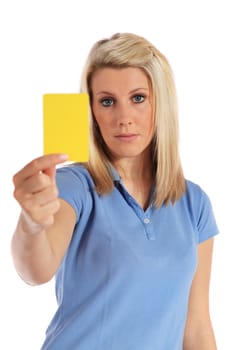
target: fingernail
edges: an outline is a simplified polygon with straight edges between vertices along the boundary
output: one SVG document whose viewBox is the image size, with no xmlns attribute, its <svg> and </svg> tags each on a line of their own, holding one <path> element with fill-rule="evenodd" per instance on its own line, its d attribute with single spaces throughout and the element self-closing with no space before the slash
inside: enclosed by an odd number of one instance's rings
<svg viewBox="0 0 233 350">
<path fill-rule="evenodd" d="M 60 154 L 59 157 L 61 160 L 67 160 L 69 156 L 66 154 Z"/>
</svg>

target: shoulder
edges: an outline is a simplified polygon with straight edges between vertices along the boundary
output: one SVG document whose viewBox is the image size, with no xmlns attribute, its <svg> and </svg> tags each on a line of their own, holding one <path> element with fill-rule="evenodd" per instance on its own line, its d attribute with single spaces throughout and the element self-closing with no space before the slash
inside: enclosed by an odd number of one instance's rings
<svg viewBox="0 0 233 350">
<path fill-rule="evenodd" d="M 186 180 L 186 191 L 182 198 L 181 197 L 181 202 L 185 204 L 186 209 L 188 210 L 196 229 L 199 234 L 199 242 L 211 237 L 218 233 L 218 229 L 215 218 L 211 201 L 209 196 L 203 188 L 199 185 L 189 180 Z"/>
<path fill-rule="evenodd" d="M 195 211 L 196 214 L 200 213 L 204 208 L 209 208 L 209 210 L 212 206 L 211 201 L 209 196 L 206 192 L 201 186 L 194 182 L 189 180 L 186 180 L 186 191 L 181 199 L 181 200 L 185 201 L 190 208 Z"/>
<path fill-rule="evenodd" d="M 206 193 L 202 187 L 198 184 L 190 180 L 186 179 L 186 195 L 197 196 L 197 197 L 201 196 L 206 195 Z"/>
<path fill-rule="evenodd" d="M 86 188 L 94 188 L 94 183 L 92 178 L 85 165 L 86 164 L 78 163 L 73 163 L 71 164 L 62 166 L 62 167 L 57 168 L 56 173 L 56 180 L 58 183 L 63 183 L 64 185 L 68 185 L 73 186 L 73 185 L 77 186 L 79 184 L 85 187 Z"/>
<path fill-rule="evenodd" d="M 200 204 L 205 205 L 211 205 L 210 197 L 209 196 L 205 190 L 198 184 L 192 181 L 186 179 L 186 190 L 182 198 L 181 199 L 189 203 L 189 205 L 200 208 Z"/>
</svg>

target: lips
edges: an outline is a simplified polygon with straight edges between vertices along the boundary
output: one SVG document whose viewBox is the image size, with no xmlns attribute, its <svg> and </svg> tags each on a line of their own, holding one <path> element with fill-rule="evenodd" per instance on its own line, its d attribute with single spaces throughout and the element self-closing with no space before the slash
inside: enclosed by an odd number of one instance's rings
<svg viewBox="0 0 233 350">
<path fill-rule="evenodd" d="M 138 134 L 121 134 L 114 136 L 119 140 L 123 141 L 128 142 L 135 140 L 138 136 Z"/>
</svg>

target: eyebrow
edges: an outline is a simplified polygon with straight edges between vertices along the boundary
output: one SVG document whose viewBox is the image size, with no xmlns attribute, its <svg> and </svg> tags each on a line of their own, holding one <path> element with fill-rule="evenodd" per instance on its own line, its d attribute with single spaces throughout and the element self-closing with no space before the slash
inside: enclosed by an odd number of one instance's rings
<svg viewBox="0 0 233 350">
<path fill-rule="evenodd" d="M 139 87 L 141 88 L 137 88 L 130 91 L 129 94 L 135 93 L 135 92 L 143 90 L 149 91 L 149 88 Z M 97 92 L 96 95 L 104 94 L 109 95 L 114 95 L 114 93 L 109 91 L 99 91 L 101 92 Z"/>
</svg>

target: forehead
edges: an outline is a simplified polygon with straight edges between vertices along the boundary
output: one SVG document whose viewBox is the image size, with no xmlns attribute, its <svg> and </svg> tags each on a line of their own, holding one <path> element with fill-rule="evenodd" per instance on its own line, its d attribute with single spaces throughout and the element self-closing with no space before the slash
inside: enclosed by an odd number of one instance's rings
<svg viewBox="0 0 233 350">
<path fill-rule="evenodd" d="M 93 92 L 101 90 L 110 90 L 120 88 L 131 90 L 141 88 L 150 89 L 150 80 L 148 76 L 144 70 L 140 68 L 134 67 L 115 68 L 109 67 L 105 67 L 97 70 L 93 73 L 91 81 L 91 88 Z"/>
</svg>

